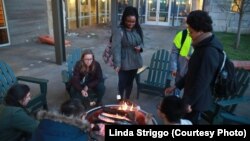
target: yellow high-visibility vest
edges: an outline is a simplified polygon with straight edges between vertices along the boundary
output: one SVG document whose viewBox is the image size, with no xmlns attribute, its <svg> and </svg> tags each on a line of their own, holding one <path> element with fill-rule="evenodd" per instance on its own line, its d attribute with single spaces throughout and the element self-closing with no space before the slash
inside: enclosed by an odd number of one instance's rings
<svg viewBox="0 0 250 141">
<path fill-rule="evenodd" d="M 192 40 L 190 36 L 189 37 L 189 33 L 187 33 L 187 35 L 182 47 L 182 49 L 181 46 L 181 42 L 183 33 L 182 35 L 182 32 L 184 31 L 179 31 L 181 32 L 178 32 L 173 41 L 175 45 L 179 50 L 181 47 L 180 53 L 179 54 L 184 57 L 187 57 L 189 53 L 191 46 Z"/>
</svg>

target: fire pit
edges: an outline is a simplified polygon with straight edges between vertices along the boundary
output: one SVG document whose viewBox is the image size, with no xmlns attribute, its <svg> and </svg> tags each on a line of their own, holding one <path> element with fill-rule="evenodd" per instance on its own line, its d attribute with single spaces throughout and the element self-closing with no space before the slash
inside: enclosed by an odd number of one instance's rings
<svg viewBox="0 0 250 141">
<path fill-rule="evenodd" d="M 85 118 L 90 122 L 92 127 L 92 131 L 90 135 L 92 139 L 99 140 L 104 140 L 105 132 L 105 125 L 145 125 L 149 124 L 153 125 L 157 125 L 157 123 L 155 119 L 152 115 L 140 109 L 140 107 L 129 104 L 128 105 L 125 101 L 121 104 L 116 104 L 101 106 L 94 108 L 90 110 L 85 114 L 87 114 Z"/>
<path fill-rule="evenodd" d="M 149 123 L 152 124 L 156 125 L 157 123 L 155 119 L 154 119 L 152 115 L 142 110 L 137 106 L 129 105 L 125 103 L 119 105 L 118 104 L 114 104 L 110 105 L 100 106 L 92 109 L 87 112 L 86 119 L 91 123 L 95 124 L 100 123 L 107 124 L 130 125 L 145 125 Z"/>
</svg>

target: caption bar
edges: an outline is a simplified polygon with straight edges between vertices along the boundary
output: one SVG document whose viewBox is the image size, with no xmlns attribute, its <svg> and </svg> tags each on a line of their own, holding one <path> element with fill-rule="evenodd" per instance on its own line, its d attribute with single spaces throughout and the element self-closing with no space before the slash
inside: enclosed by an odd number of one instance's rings
<svg viewBox="0 0 250 141">
<path fill-rule="evenodd" d="M 154 139 L 168 139 L 172 138 L 172 139 L 184 137 L 190 137 L 201 138 L 199 137 L 210 139 L 222 138 L 235 137 L 243 139 L 247 139 L 248 138 L 247 133 L 249 127 L 245 126 L 183 126 L 185 125 L 179 126 L 160 125 L 152 126 L 125 126 L 107 125 L 105 128 L 105 140 L 114 139 L 114 137 L 132 137 Z"/>
</svg>

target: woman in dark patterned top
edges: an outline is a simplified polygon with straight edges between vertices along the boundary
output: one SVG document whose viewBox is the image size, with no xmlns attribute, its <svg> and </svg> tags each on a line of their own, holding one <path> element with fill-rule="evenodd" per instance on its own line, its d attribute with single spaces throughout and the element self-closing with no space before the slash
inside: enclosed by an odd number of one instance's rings
<svg viewBox="0 0 250 141">
<path fill-rule="evenodd" d="M 73 76 L 70 82 L 71 82 L 72 86 L 70 92 L 71 98 L 77 98 L 81 99 L 85 107 L 100 105 L 105 91 L 104 81 L 101 67 L 99 63 L 95 60 L 93 52 L 89 49 L 86 49 L 83 53 L 80 60 L 76 63 L 75 68 L 74 66 Z"/>
</svg>

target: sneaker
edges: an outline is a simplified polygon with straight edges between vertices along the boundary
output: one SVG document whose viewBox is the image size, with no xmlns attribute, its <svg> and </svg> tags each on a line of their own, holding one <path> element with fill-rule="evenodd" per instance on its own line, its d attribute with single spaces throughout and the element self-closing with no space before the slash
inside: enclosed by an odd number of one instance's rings
<svg viewBox="0 0 250 141">
<path fill-rule="evenodd" d="M 121 95 L 117 94 L 116 98 L 119 102 L 121 99 Z"/>
</svg>

